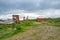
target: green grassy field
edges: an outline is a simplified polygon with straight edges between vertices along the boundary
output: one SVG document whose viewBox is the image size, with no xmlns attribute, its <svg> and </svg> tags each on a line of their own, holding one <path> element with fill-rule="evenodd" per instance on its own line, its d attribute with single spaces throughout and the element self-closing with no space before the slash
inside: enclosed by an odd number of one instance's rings
<svg viewBox="0 0 60 40">
<path fill-rule="evenodd" d="M 24 32 L 25 30 L 25 28 L 33 26 L 35 26 L 35 23 L 34 25 L 32 21 L 27 21 L 29 22 L 22 22 L 18 24 L 12 24 L 8 25 L 0 24 L 0 40 L 1 40 L 5 38 L 7 38 L 16 34 L 19 32 Z"/>
<path fill-rule="evenodd" d="M 35 30 L 35 32 L 33 32 L 33 36 L 32 37 L 38 37 L 38 40 L 41 36 L 43 36 L 44 34 L 40 35 L 40 33 L 37 32 L 37 30 L 39 31 L 40 30 L 41 31 L 41 30 L 44 30 L 46 31 L 49 30 L 49 28 L 52 28 L 52 32 L 55 27 L 56 30 L 55 31 L 58 32 L 56 33 L 56 38 L 57 38 L 56 40 L 59 39 L 60 36 L 57 35 L 60 33 L 59 31 L 60 30 L 60 22 L 58 22 L 59 19 L 47 19 L 47 20 L 45 20 L 44 22 L 40 22 L 40 23 L 35 21 L 35 20 L 30 20 L 26 22 L 21 22 L 18 24 L 3 25 L 3 24 L 0 24 L 0 40 L 4 40 L 11 37 L 19 33 L 19 34 L 22 33 L 23 36 L 23 32 L 26 32 L 27 31 L 27 29 L 31 29 L 31 28 Z M 52 36 L 49 37 L 50 38 L 50 37 L 52 37 L 52 39 L 51 40 L 53 40 L 53 37 Z M 36 28 L 40 28 L 40 29 L 36 29 Z M 47 30 L 44 29 L 47 28 Z M 39 37 L 38 34 L 40 35 Z M 56 22 L 55 20 L 57 20 Z M 37 35 L 35 36 L 35 34 Z M 49 38 L 48 40 L 50 40 Z M 42 39 L 42 40 L 44 40 Z M 35 29 L 34 28 L 35 28 Z M 35 30 L 36 29 L 36 30 Z M 41 30 L 40 29 L 41 29 Z M 55 32 L 54 32 L 55 33 Z M 49 34 L 49 33 L 48 33 Z M 15 39 L 14 39 L 15 40 Z M 23 40 L 23 39 L 22 39 Z M 32 40 L 32 39 L 31 39 Z M 33 39 L 34 40 L 34 39 Z M 37 39 L 36 39 L 37 40 Z"/>
</svg>

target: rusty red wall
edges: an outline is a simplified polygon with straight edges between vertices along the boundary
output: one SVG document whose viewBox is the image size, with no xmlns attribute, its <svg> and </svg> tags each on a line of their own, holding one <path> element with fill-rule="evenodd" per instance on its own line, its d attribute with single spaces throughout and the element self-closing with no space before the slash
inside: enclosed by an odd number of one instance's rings
<svg viewBox="0 0 60 40">
<path fill-rule="evenodd" d="M 37 22 L 43 22 L 45 19 L 46 18 L 37 18 Z"/>
</svg>

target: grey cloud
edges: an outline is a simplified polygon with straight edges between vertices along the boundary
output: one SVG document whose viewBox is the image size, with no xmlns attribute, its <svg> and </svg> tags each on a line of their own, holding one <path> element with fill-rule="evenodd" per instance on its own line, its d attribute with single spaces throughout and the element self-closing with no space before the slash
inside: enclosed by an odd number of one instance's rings
<svg viewBox="0 0 60 40">
<path fill-rule="evenodd" d="M 60 9 L 60 0 L 0 0 L 0 13 L 9 12 L 7 11 L 16 10 L 21 10 L 32 11 L 36 11 L 49 9 L 54 9 L 56 10 Z"/>
</svg>

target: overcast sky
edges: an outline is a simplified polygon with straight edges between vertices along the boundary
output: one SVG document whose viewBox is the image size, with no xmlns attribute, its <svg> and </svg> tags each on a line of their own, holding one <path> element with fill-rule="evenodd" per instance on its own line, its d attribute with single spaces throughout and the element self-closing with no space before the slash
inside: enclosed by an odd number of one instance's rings
<svg viewBox="0 0 60 40">
<path fill-rule="evenodd" d="M 23 16 L 29 16 L 31 18 L 35 18 L 40 17 L 44 18 L 47 17 L 45 18 L 51 17 L 55 18 L 56 17 L 60 17 L 60 0 L 0 0 L 0 19 L 3 19 L 12 18 L 12 16 L 13 14 L 20 15 L 21 19 Z"/>
</svg>

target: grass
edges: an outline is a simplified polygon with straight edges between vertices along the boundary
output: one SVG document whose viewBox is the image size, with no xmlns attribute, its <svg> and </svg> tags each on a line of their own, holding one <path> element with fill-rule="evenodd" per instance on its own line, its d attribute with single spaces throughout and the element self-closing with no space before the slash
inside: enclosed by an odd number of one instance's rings
<svg viewBox="0 0 60 40">
<path fill-rule="evenodd" d="M 60 18 L 50 18 L 46 20 L 47 24 L 58 27 L 60 27 Z"/>
<path fill-rule="evenodd" d="M 30 28 L 30 30 L 27 30 L 27 31 L 20 34 L 19 32 L 19 33 L 5 40 L 60 40 L 60 27 L 57 26 L 56 27 L 54 23 L 48 22 L 47 23 L 46 22 L 40 22 L 40 23 L 36 22 L 36 24 L 38 24 L 38 26 L 34 27 L 33 28 Z M 57 22 L 57 24 L 56 25 L 59 23 Z M 40 23 L 42 23 L 41 25 Z M 35 22 L 34 23 L 35 23 Z M 54 25 L 53 24 L 54 24 Z"/>
<path fill-rule="evenodd" d="M 35 23 L 34 25 L 32 21 L 28 21 L 26 22 L 22 22 L 18 24 L 12 24 L 8 25 L 0 24 L 0 40 L 4 40 L 2 39 L 7 38 L 16 34 L 19 32 L 21 32 L 25 31 L 25 28 L 33 26 L 35 26 Z"/>
<path fill-rule="evenodd" d="M 51 28 L 57 27 L 58 29 L 60 26 L 60 22 L 56 22 L 55 19 L 48 19 L 44 21 L 46 22 L 40 22 L 43 24 L 35 24 L 37 23 L 35 19 L 32 20 L 30 20 L 25 22 L 21 22 L 18 24 L 12 24 L 8 25 L 0 24 L 0 40 L 5 40 L 3 39 L 8 38 L 18 33 L 21 33 L 25 31 L 27 27 L 28 28 L 33 28 L 39 26 L 43 28 L 45 26 L 55 26 Z M 56 20 L 58 20 L 57 18 Z M 54 21 L 53 22 L 53 20 L 54 20 Z M 50 37 L 51 37 L 51 36 L 50 35 Z"/>
</svg>

